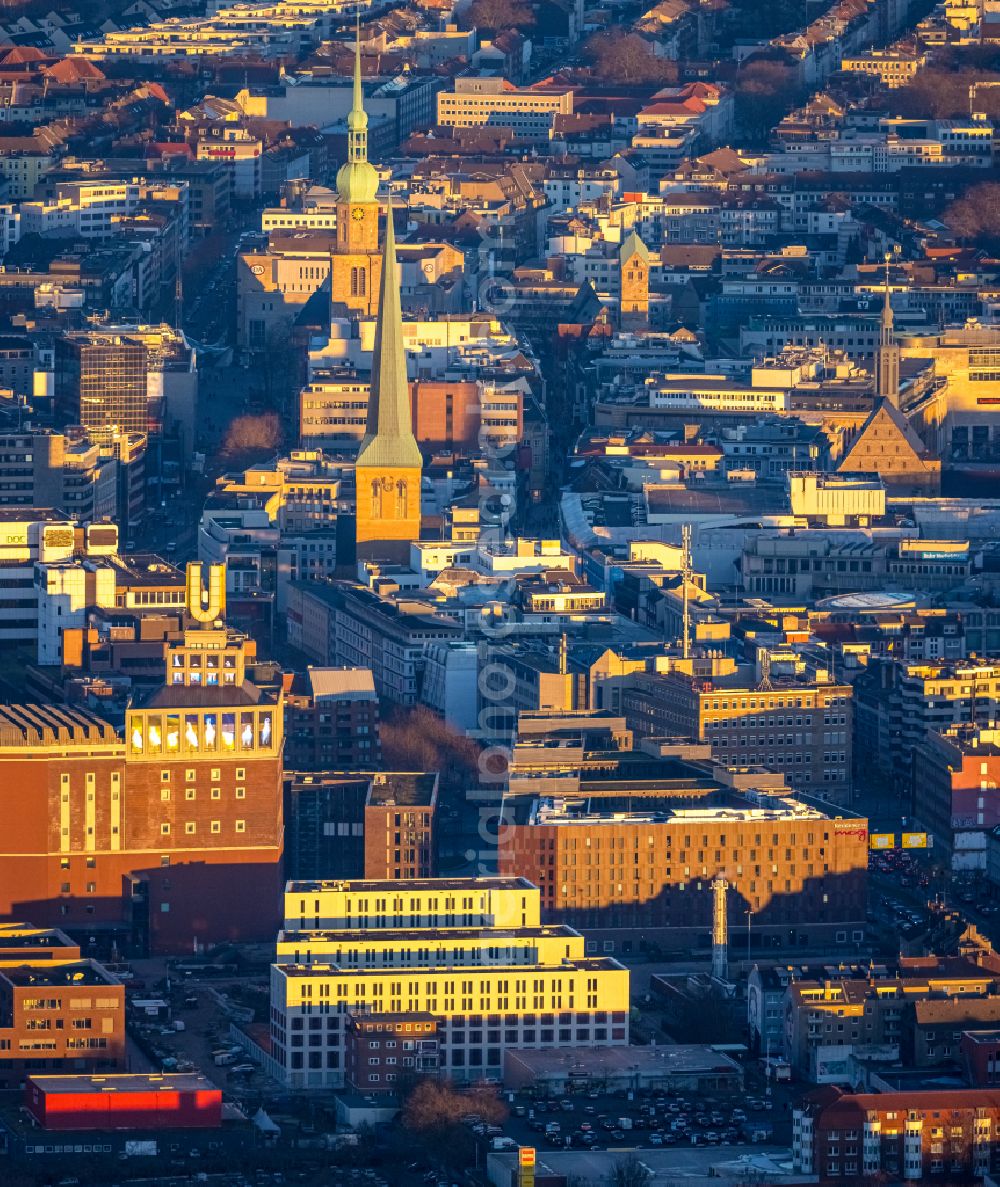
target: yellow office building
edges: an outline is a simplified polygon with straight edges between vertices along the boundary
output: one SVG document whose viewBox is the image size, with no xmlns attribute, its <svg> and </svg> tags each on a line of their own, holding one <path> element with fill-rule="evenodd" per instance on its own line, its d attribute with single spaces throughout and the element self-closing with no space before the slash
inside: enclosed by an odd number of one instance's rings
<svg viewBox="0 0 1000 1187">
<path fill-rule="evenodd" d="M 540 926 L 538 889 L 522 878 L 417 880 L 404 886 L 393 882 L 289 882 L 285 899 L 285 921 L 271 978 L 271 1069 L 291 1087 L 340 1087 L 344 1085 L 349 1018 L 360 1015 L 431 1016 L 437 1021 L 441 1073 L 459 1081 L 502 1080 L 505 1050 L 623 1045 L 628 1043 L 629 973 L 613 958 L 585 956 L 584 938 L 567 926 Z M 402 1055 L 399 1066 L 386 1069 L 386 1089 L 407 1071 Z"/>
</svg>

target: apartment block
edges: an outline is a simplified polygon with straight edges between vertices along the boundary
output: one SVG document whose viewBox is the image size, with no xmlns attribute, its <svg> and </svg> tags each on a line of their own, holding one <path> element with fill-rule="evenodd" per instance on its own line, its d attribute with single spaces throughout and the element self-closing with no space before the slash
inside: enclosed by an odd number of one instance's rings
<svg viewBox="0 0 1000 1187">
<path fill-rule="evenodd" d="M 1000 1015 L 998 971 L 995 958 L 987 956 L 981 965 L 966 957 L 901 958 L 895 971 L 870 969 L 867 976 L 859 976 L 852 970 L 827 970 L 821 980 L 790 980 L 785 987 L 783 1009 L 783 1055 L 803 1078 L 817 1082 L 843 1082 L 846 1057 L 879 1047 L 894 1047 L 906 1066 L 928 1066 L 957 1058 L 959 1044 L 956 1036 L 965 1028 L 992 1024 Z M 941 1041 L 946 1030 L 948 1043 Z"/>
<path fill-rule="evenodd" d="M 985 660 L 966 660 L 946 662 L 905 663 L 890 657 L 871 662 L 854 683 L 855 755 L 858 768 L 898 780 L 901 787 L 911 787 L 911 756 L 924 742 L 928 731 L 944 732 L 953 726 L 991 727 L 995 719 L 997 701 L 1000 696 L 1000 667 Z"/>
<path fill-rule="evenodd" d="M 305 673 L 287 674 L 285 678 L 285 767 L 292 771 L 338 771 L 354 769 L 371 769 L 379 764 L 380 756 L 378 701 L 371 672 L 366 669 L 323 668 L 310 666 Z"/>
<path fill-rule="evenodd" d="M 406 1076 L 433 1076 L 440 1071 L 440 1044 L 437 1019 L 429 1014 L 377 1015 L 348 1015 L 346 1034 L 346 1085 L 355 1092 L 380 1095 L 392 1094 L 401 1069 Z"/>
<path fill-rule="evenodd" d="M 938 1177 L 952 1181 L 980 1180 L 1000 1169 L 1000 1092 L 994 1089 L 940 1089 L 872 1094 L 847 1093 L 830 1085 L 813 1093 L 793 1110 L 793 1165 L 795 1172 L 812 1176 L 820 1183 L 855 1181 L 884 1176 L 891 1180 L 910 1182 Z"/>
</svg>

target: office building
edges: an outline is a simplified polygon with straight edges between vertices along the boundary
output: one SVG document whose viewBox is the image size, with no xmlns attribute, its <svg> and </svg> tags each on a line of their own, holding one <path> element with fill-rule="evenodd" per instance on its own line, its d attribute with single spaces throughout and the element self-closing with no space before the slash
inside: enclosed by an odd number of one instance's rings
<svg viewBox="0 0 1000 1187">
<path fill-rule="evenodd" d="M 622 690 L 622 708 L 630 728 L 639 736 L 685 737 L 710 743 L 714 759 L 725 767 L 762 767 L 782 772 L 794 788 L 840 803 L 849 803 L 852 783 L 852 686 L 822 678 L 793 680 L 775 678 L 753 685 L 743 675 L 696 677 L 674 671 L 663 676 L 638 676 L 634 688 Z"/>
<path fill-rule="evenodd" d="M 0 1087 L 17 1088 L 31 1072 L 92 1072 L 121 1070 L 126 1066 L 125 993 L 123 984 L 96 961 L 81 958 L 80 949 L 64 933 L 50 929 L 0 925 Z"/>
<path fill-rule="evenodd" d="M 116 433 L 146 433 L 148 425 L 147 370 L 147 346 L 125 335 L 101 331 L 73 331 L 60 336 L 56 342 L 55 371 L 55 392 L 57 413 L 63 424 L 80 425 L 99 443 L 109 442 Z"/>
<path fill-rule="evenodd" d="M 460 1082 L 502 1077 L 505 1050 L 559 1046 L 568 1050 L 628 1044 L 629 972 L 611 957 L 585 957 L 583 937 L 569 928 L 540 925 L 538 890 L 522 878 L 416 880 L 402 887 L 395 881 L 337 882 L 289 882 L 285 895 L 285 921 L 271 978 L 271 1049 L 259 1057 L 290 1087 L 341 1087 L 348 1078 L 348 1037 L 366 1020 L 383 1021 L 393 1030 L 436 1022 L 436 1032 L 421 1032 L 438 1050 L 400 1049 L 398 1057 L 373 1056 L 386 1065 L 377 1083 L 367 1076 L 370 1089 L 395 1088 L 416 1072 L 421 1054 L 437 1054 L 440 1074 Z"/>
<path fill-rule="evenodd" d="M 712 880 L 721 875 L 728 881 L 727 910 L 732 937 L 743 936 L 743 944 L 790 949 L 862 938 L 865 926 L 868 822 L 855 816 L 833 818 L 817 805 L 797 799 L 786 790 L 754 790 L 752 771 L 746 776 L 749 789 L 727 788 L 705 777 L 685 778 L 685 763 L 667 764 L 657 780 L 648 771 L 621 768 L 610 778 L 582 775 L 573 798 L 556 795 L 506 801 L 498 867 L 503 874 L 519 873 L 539 886 L 544 919 L 582 929 L 589 939 L 628 953 L 653 940 L 662 947 L 689 949 L 707 941 L 712 921 Z"/>
<path fill-rule="evenodd" d="M 518 87 L 502 78 L 476 77 L 460 77 L 455 79 L 453 91 L 441 91 L 437 97 L 437 123 L 446 127 L 467 128 L 487 124 L 508 127 L 519 137 L 527 139 L 548 140 L 556 116 L 573 114 L 573 90 L 554 87 Z"/>
<path fill-rule="evenodd" d="M 81 530 L 71 517 L 58 510 L 42 506 L 0 508 L 0 642 L 33 645 L 39 634 L 39 566 L 114 555 L 118 547 L 118 528 L 112 523 L 98 523 Z"/>
<path fill-rule="evenodd" d="M 438 774 L 431 773 L 379 772 L 353 775 L 324 772 L 315 774 L 294 773 L 288 783 L 285 842 L 285 874 L 292 879 L 322 879 L 411 880 L 431 878 L 436 872 L 436 821 L 438 794 Z"/>
</svg>

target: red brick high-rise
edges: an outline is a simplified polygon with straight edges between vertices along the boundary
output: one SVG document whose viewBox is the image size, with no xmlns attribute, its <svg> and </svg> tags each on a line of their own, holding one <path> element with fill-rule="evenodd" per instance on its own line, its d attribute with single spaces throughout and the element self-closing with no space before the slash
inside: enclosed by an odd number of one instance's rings
<svg viewBox="0 0 1000 1187">
<path fill-rule="evenodd" d="M 283 835 L 281 695 L 259 688 L 245 678 L 246 639 L 220 628 L 189 631 L 165 646 L 168 682 L 128 710 L 124 740 L 107 722 L 81 710 L 45 705 L 0 706 L 0 810 L 6 823 L 0 874 L 0 917 L 61 926 L 93 949 L 109 950 L 113 941 L 124 948 L 190 952 L 196 943 L 271 938 L 278 922 Z"/>
</svg>

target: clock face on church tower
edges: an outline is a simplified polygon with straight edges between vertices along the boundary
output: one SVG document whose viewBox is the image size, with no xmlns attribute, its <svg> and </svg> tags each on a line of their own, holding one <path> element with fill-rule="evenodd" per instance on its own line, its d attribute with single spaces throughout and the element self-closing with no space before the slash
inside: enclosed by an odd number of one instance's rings
<svg viewBox="0 0 1000 1187">
<path fill-rule="evenodd" d="M 362 222 L 365 217 L 365 210 L 359 207 L 355 207 L 352 211 L 351 218 L 357 222 Z"/>
</svg>

